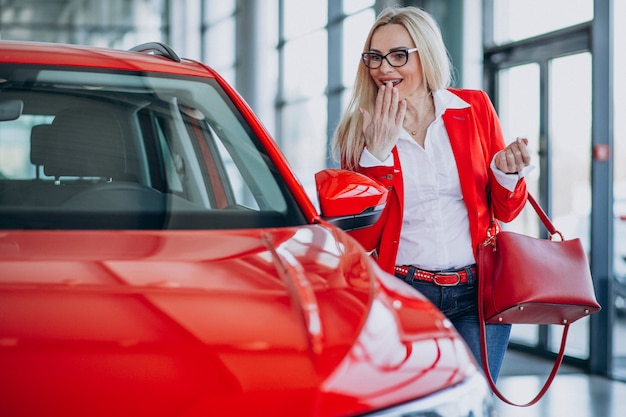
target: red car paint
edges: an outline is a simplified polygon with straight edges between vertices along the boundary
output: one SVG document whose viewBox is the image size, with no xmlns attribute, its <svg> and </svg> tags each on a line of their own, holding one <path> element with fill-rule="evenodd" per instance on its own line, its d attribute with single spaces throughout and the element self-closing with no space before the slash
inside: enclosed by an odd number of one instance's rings
<svg viewBox="0 0 626 417">
<path fill-rule="evenodd" d="M 435 308 L 411 291 L 404 291 L 392 278 L 377 283 L 371 263 L 349 237 L 318 225 L 299 229 L 191 232 L 9 232 L 2 235 L 0 318 L 1 409 L 9 415 L 205 415 L 295 415 L 336 416 L 362 412 L 425 395 L 461 381 L 473 368 L 463 345 Z M 384 323 L 365 323 L 372 314 L 385 317 Z M 346 247 L 343 251 L 325 249 L 323 243 Z"/>
</svg>

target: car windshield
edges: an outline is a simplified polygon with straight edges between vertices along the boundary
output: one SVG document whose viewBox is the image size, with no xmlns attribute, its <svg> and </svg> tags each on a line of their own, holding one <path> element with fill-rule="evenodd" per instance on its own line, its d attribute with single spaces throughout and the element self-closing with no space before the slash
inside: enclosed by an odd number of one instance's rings
<svg viewBox="0 0 626 417">
<path fill-rule="evenodd" d="M 250 128 L 215 80 L 208 78 L 139 73 L 91 71 L 59 68 L 3 65 L 0 75 L 0 229 L 212 229 L 292 226 L 303 222 L 303 216 L 277 171 Z"/>
</svg>

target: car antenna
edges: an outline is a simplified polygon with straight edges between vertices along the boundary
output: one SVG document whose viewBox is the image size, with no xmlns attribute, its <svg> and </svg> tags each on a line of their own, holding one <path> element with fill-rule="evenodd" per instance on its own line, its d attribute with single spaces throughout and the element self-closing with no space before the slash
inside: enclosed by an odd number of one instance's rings
<svg viewBox="0 0 626 417">
<path fill-rule="evenodd" d="M 172 48 L 165 44 L 160 42 L 148 42 L 136 46 L 130 49 L 130 51 L 145 53 L 153 55 L 163 56 L 176 62 L 181 62 L 181 58 L 176 54 Z"/>
</svg>

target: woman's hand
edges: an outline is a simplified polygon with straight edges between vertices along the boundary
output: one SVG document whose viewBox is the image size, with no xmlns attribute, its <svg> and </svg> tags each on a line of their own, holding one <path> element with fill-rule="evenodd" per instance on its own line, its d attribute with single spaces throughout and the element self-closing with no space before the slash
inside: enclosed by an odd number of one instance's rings
<svg viewBox="0 0 626 417">
<path fill-rule="evenodd" d="M 400 101 L 397 87 L 393 87 L 393 83 L 389 82 L 379 87 L 375 105 L 374 114 L 370 115 L 365 109 L 359 109 L 363 118 L 363 131 L 366 146 L 369 152 L 382 162 L 390 155 L 391 151 L 396 144 L 402 127 L 406 111 L 406 100 Z"/>
<path fill-rule="evenodd" d="M 525 138 L 518 138 L 495 156 L 495 161 L 496 167 L 501 171 L 508 174 L 517 173 L 530 164 L 530 155 L 527 149 L 528 140 Z"/>
</svg>

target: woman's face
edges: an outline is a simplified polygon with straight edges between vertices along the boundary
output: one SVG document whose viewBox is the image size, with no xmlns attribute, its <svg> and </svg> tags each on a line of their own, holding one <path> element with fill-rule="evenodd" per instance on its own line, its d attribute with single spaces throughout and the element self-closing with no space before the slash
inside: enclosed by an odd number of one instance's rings
<svg viewBox="0 0 626 417">
<path fill-rule="evenodd" d="M 421 98 L 427 90 L 426 85 L 423 79 L 421 63 L 419 57 L 419 51 L 408 54 L 408 62 L 400 67 L 392 67 L 387 60 L 383 59 L 381 66 L 375 69 L 369 69 L 370 75 L 378 87 L 390 81 L 399 88 L 399 99 L 409 98 L 414 95 Z M 371 43 L 370 52 L 376 52 L 383 56 L 387 54 L 391 51 L 400 48 L 409 49 L 416 48 L 407 30 L 402 25 L 396 24 L 387 24 L 376 29 L 371 38 Z"/>
</svg>

